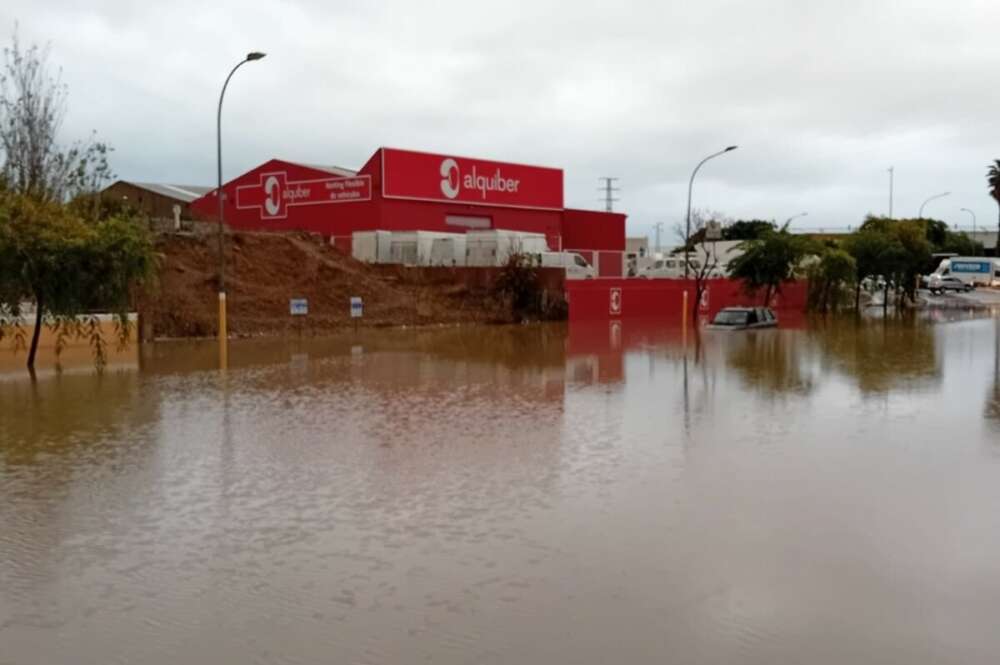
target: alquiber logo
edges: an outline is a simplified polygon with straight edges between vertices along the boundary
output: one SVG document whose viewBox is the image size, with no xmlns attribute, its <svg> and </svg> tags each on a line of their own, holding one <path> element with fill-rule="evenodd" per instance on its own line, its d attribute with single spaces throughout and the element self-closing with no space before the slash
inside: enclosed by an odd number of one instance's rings
<svg viewBox="0 0 1000 665">
<path fill-rule="evenodd" d="M 519 179 L 504 177 L 499 166 L 492 175 L 484 175 L 479 173 L 475 165 L 472 166 L 471 170 L 463 175 L 455 159 L 447 158 L 441 162 L 440 173 L 442 180 L 440 185 L 442 193 L 449 199 L 455 199 L 462 189 L 477 191 L 483 200 L 487 200 L 489 192 L 517 193 L 520 182 Z"/>
<path fill-rule="evenodd" d="M 442 161 L 440 168 L 440 173 L 442 177 L 441 186 L 442 193 L 449 199 L 455 199 L 460 190 L 459 181 L 460 183 L 460 172 L 456 161 L 450 157 Z"/>
</svg>

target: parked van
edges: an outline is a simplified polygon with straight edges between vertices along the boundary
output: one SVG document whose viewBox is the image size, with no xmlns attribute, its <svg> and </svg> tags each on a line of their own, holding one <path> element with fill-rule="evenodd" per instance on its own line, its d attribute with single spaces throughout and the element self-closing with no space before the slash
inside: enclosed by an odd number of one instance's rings
<svg viewBox="0 0 1000 665">
<path fill-rule="evenodd" d="M 1000 285 L 1000 259 L 985 257 L 963 257 L 955 256 L 942 260 L 937 269 L 921 281 L 927 286 L 941 282 L 941 278 L 950 276 L 957 278 L 964 283 L 970 285 Z"/>
<path fill-rule="evenodd" d="M 536 255 L 539 267 L 560 267 L 565 269 L 567 279 L 591 279 L 597 276 L 595 268 L 588 263 L 580 254 L 572 252 L 543 252 Z"/>
</svg>

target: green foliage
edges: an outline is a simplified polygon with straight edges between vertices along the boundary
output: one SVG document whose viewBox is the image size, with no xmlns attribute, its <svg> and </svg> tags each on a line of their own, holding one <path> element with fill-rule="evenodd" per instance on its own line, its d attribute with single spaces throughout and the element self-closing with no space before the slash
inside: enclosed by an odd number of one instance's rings
<svg viewBox="0 0 1000 665">
<path fill-rule="evenodd" d="M 824 312 L 838 307 L 847 300 L 848 288 L 855 282 L 857 266 L 854 257 L 843 249 L 826 247 L 818 259 L 809 264 L 807 271 L 809 282 L 809 305 L 811 309 Z"/>
<path fill-rule="evenodd" d="M 775 231 L 776 227 L 772 222 L 763 220 L 738 220 L 723 228 L 723 239 L 732 241 L 737 240 L 756 240 L 762 237 L 767 232 Z"/>
<path fill-rule="evenodd" d="M 858 289 L 856 293 L 856 306 L 860 306 L 860 284 L 864 279 L 881 277 L 886 283 L 886 297 L 890 286 L 894 286 L 898 292 L 915 301 L 916 280 L 929 263 L 935 247 L 928 237 L 930 220 L 913 219 L 893 220 L 887 218 L 869 216 L 859 231 L 847 239 L 845 247 L 855 260 Z M 935 237 L 941 228 L 934 226 L 929 234 Z M 949 232 L 945 229 L 945 238 Z"/>
<path fill-rule="evenodd" d="M 511 255 L 501 270 L 493 286 L 493 294 L 508 306 L 511 315 L 516 321 L 543 314 L 542 289 L 537 267 L 530 255 L 519 252 Z"/>
<path fill-rule="evenodd" d="M 22 303 L 34 303 L 37 313 L 36 330 L 29 354 L 29 367 L 33 366 L 38 327 L 44 322 L 57 333 L 57 350 L 69 336 L 90 338 L 98 366 L 103 364 L 105 345 L 94 317 L 86 315 L 95 311 L 111 312 L 117 316 L 120 339 L 127 339 L 129 332 L 127 313 L 134 290 L 148 282 L 156 267 L 152 241 L 144 224 L 130 217 L 120 215 L 89 224 L 68 206 L 8 192 L 0 194 L 0 337 L 23 324 Z"/>
<path fill-rule="evenodd" d="M 951 231 L 947 231 L 944 240 L 936 249 L 940 252 L 945 252 L 954 253 L 960 256 L 983 256 L 985 249 L 982 243 L 975 241 L 965 233 L 955 233 Z"/>
<path fill-rule="evenodd" d="M 752 294 L 764 290 L 764 305 L 769 304 L 772 295 L 780 291 L 781 285 L 794 279 L 794 271 L 802 259 L 814 248 L 811 242 L 802 237 L 791 234 L 788 230 L 784 229 L 765 231 L 760 238 L 743 243 L 744 253 L 728 264 L 730 274 L 736 279 L 743 281 L 745 289 Z"/>
</svg>

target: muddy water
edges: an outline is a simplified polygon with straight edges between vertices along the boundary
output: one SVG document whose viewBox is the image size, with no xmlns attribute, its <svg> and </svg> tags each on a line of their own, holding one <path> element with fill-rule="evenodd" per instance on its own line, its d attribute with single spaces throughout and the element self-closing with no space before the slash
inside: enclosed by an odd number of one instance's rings
<svg viewBox="0 0 1000 665">
<path fill-rule="evenodd" d="M 993 319 L 950 322 L 841 323 L 747 334 L 707 334 L 685 346 L 678 332 L 644 326 L 373 333 L 331 341 L 234 343 L 232 369 L 224 376 L 212 371 L 213 345 L 165 344 L 143 350 L 135 369 L 44 376 L 33 385 L 12 374 L 0 381 L 0 664 L 349 663 L 997 663 L 1000 656 L 1000 409 L 1000 328 Z"/>
</svg>

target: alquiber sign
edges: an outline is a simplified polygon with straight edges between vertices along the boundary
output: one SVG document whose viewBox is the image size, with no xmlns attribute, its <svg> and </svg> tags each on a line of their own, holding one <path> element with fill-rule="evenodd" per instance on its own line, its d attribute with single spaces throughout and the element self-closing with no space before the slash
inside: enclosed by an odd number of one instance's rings
<svg viewBox="0 0 1000 665">
<path fill-rule="evenodd" d="M 563 208 L 563 172 L 557 169 L 384 148 L 382 152 L 382 188 L 384 197 L 425 201 L 458 202 L 467 204 L 559 210 Z"/>
</svg>

